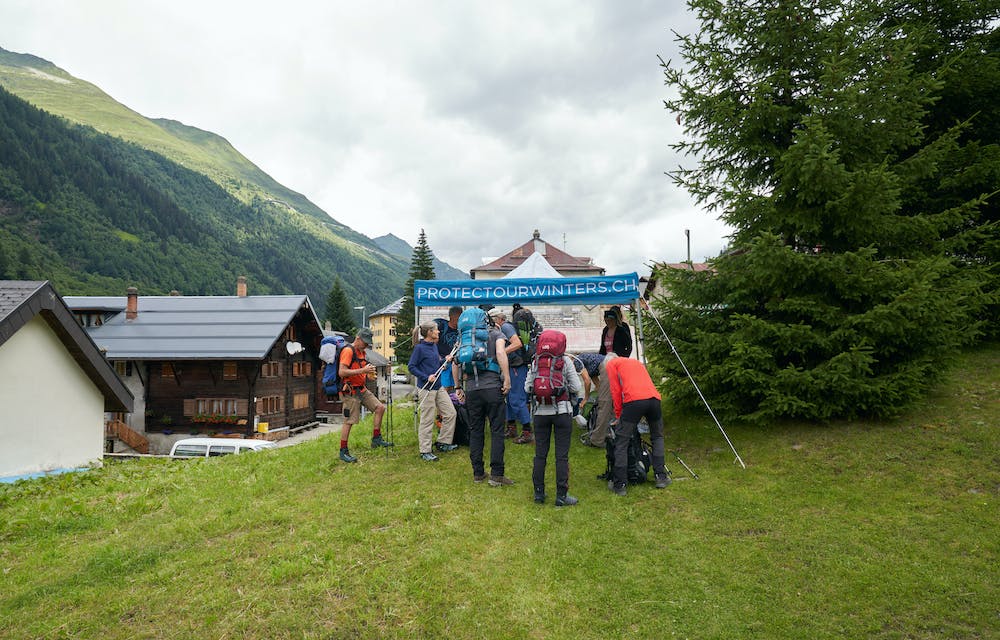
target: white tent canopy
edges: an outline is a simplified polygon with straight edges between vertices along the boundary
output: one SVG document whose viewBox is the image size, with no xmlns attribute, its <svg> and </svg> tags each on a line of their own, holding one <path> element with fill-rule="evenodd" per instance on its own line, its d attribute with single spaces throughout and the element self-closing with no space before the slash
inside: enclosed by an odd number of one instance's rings
<svg viewBox="0 0 1000 640">
<path fill-rule="evenodd" d="M 556 269 L 552 267 L 544 257 L 537 251 L 531 254 L 523 263 L 504 276 L 502 278 L 559 278 L 564 277 Z"/>
</svg>

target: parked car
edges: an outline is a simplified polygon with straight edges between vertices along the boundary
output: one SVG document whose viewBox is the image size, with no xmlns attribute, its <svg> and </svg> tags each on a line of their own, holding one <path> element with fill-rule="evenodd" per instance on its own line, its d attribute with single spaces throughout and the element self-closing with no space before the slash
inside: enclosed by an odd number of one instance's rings
<svg viewBox="0 0 1000 640">
<path fill-rule="evenodd" d="M 173 444 L 169 456 L 178 458 L 201 457 L 212 457 L 231 454 L 236 454 L 278 448 L 274 442 L 260 440 L 224 438 L 195 437 L 178 440 Z"/>
<path fill-rule="evenodd" d="M 393 373 L 391 379 L 391 383 L 406 383 L 410 380 L 407 375 L 402 373 Z"/>
</svg>

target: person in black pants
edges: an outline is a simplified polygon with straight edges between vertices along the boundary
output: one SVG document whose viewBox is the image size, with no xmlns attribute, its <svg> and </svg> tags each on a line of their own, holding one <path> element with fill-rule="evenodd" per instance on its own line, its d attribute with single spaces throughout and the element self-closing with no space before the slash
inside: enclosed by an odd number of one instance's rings
<svg viewBox="0 0 1000 640">
<path fill-rule="evenodd" d="M 562 355 L 564 383 L 568 392 L 564 397 L 550 404 L 539 402 L 535 408 L 533 422 L 535 437 L 535 453 L 533 464 L 532 480 L 534 487 L 534 499 L 536 503 L 544 503 L 546 499 L 545 484 L 545 472 L 550 443 L 553 433 L 555 442 L 556 484 L 556 493 L 555 506 L 559 507 L 577 505 L 578 499 L 568 494 L 569 470 L 568 456 L 572 437 L 572 418 L 573 406 L 570 400 L 570 395 L 579 395 L 582 390 L 582 383 L 574 367 L 570 356 Z M 525 390 L 531 398 L 537 372 L 537 366 L 531 366 L 525 382 Z"/>
<path fill-rule="evenodd" d="M 508 486 L 515 483 L 505 476 L 504 459 L 504 433 L 506 422 L 506 408 L 505 397 L 510 388 L 510 375 L 505 349 L 506 339 L 500 330 L 491 325 L 488 336 L 489 355 L 499 366 L 500 372 L 489 369 L 477 369 L 473 371 L 463 371 L 458 364 L 454 364 L 454 375 L 456 381 L 464 377 L 466 405 L 469 415 L 469 435 L 470 457 L 474 482 L 479 483 L 488 480 L 490 486 Z M 491 438 L 491 471 L 488 479 L 485 472 L 483 456 L 485 441 L 485 424 L 489 419 Z"/>
</svg>

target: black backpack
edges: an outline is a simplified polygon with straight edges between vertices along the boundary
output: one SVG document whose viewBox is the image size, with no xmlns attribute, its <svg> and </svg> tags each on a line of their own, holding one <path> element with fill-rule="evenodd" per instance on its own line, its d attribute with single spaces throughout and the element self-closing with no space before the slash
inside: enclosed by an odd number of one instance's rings
<svg viewBox="0 0 1000 640">
<path fill-rule="evenodd" d="M 648 474 L 652 464 L 651 457 L 652 445 L 642 437 L 637 425 L 633 433 L 628 447 L 626 476 L 628 484 L 639 484 L 648 481 Z M 607 465 L 605 474 L 597 478 L 607 480 L 613 479 L 615 436 L 614 430 L 612 427 L 606 440 L 606 457 Z"/>
</svg>

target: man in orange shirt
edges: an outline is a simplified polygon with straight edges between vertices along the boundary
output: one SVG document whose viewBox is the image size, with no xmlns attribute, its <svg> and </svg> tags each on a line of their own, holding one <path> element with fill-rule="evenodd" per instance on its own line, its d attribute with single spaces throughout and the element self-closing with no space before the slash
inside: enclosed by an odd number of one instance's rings
<svg viewBox="0 0 1000 640">
<path fill-rule="evenodd" d="M 394 446 L 391 442 L 386 441 L 382 438 L 380 429 L 385 407 L 366 386 L 367 378 L 375 376 L 376 368 L 367 362 L 365 350 L 372 345 L 372 331 L 368 328 L 363 328 L 358 331 L 355 341 L 341 350 L 338 374 L 342 381 L 341 398 L 343 406 L 344 422 L 342 429 L 339 458 L 348 463 L 356 462 L 357 458 L 351 455 L 348 448 L 348 443 L 351 427 L 360 420 L 362 406 L 373 413 L 374 430 L 371 443 L 372 448 Z"/>
<path fill-rule="evenodd" d="M 601 365 L 609 384 L 617 423 L 615 427 L 613 478 L 609 482 L 609 489 L 621 497 L 627 495 L 627 459 L 629 443 L 641 418 L 645 417 L 649 425 L 652 448 L 651 460 L 655 475 L 655 486 L 659 489 L 665 488 L 671 481 L 665 467 L 665 447 L 664 443 L 661 398 L 643 363 L 635 359 L 619 357 L 613 353 L 608 353 Z"/>
</svg>

